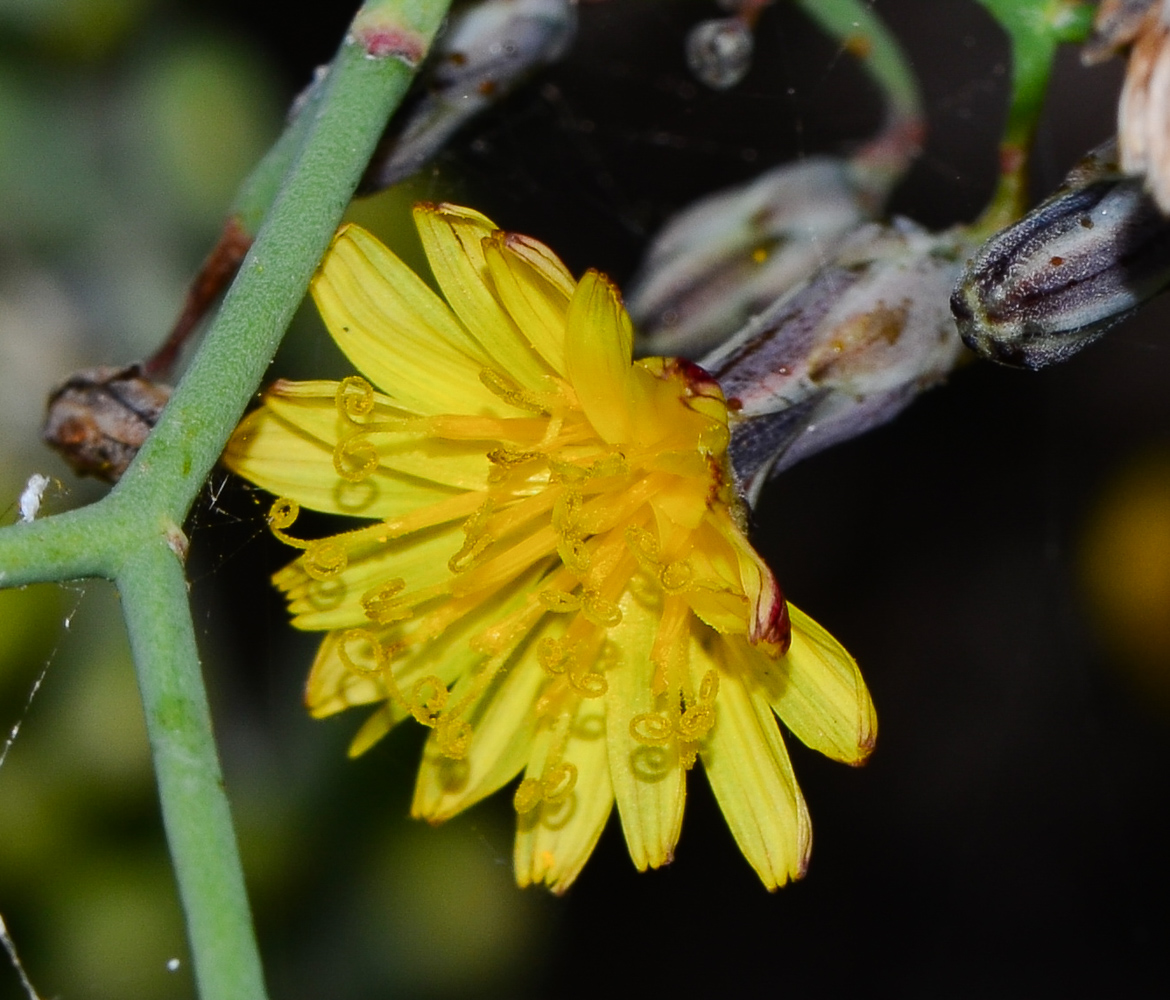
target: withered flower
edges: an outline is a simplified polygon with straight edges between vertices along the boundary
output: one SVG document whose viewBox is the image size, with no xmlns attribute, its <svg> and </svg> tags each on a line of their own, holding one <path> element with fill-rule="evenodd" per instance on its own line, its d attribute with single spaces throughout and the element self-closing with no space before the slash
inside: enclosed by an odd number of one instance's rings
<svg viewBox="0 0 1170 1000">
<path fill-rule="evenodd" d="M 51 392 L 42 439 L 62 455 L 78 475 L 91 475 L 112 483 L 119 480 L 153 428 L 171 395 L 171 387 L 148 379 L 137 364 L 122 368 L 105 366 L 76 373 Z"/>
<path fill-rule="evenodd" d="M 1093 39 L 1086 45 L 1083 55 L 1085 63 L 1094 63 L 1130 46 L 1129 60 L 1118 112 L 1118 138 L 1121 167 L 1128 175 L 1145 175 L 1147 187 L 1164 214 L 1170 214 L 1170 6 L 1163 0 L 1104 0 L 1098 11 Z"/>
<path fill-rule="evenodd" d="M 886 422 L 907 406 L 920 391 L 937 383 L 953 368 L 962 350 L 955 326 L 946 306 L 947 294 L 961 265 L 964 244 L 956 232 L 932 234 L 903 218 L 891 224 L 869 224 L 850 237 L 833 261 L 798 290 L 780 299 L 728 342 L 700 362 L 722 385 L 731 411 L 730 457 L 748 497 L 754 501 L 766 479 L 814 453 Z"/>
<path fill-rule="evenodd" d="M 648 351 L 695 356 L 718 345 L 782 295 L 806 279 L 835 251 L 847 234 L 870 219 L 880 197 L 873 190 L 872 179 L 858 163 L 820 155 L 770 169 L 748 183 L 707 196 L 674 216 L 654 239 L 626 300 L 629 310 L 643 336 L 643 347 Z"/>
<path fill-rule="evenodd" d="M 1094 151 L 1072 171 L 1058 191 L 1015 224 L 992 237 L 967 265 L 950 300 L 963 341 L 975 352 L 998 362 L 1035 369 L 1070 358 L 1170 282 L 1170 225 L 1137 178 L 1126 178 L 1120 171 L 1112 141 Z"/>
</svg>

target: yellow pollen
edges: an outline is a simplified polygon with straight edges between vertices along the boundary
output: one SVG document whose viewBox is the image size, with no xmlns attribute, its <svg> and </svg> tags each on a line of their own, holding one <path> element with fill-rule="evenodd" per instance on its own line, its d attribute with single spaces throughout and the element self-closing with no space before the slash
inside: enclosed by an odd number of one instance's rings
<svg viewBox="0 0 1170 1000">
<path fill-rule="evenodd" d="M 416 681 L 412 688 L 409 709 L 412 715 L 421 723 L 428 726 L 433 726 L 437 720 L 440 713 L 447 703 L 449 695 L 447 688 L 439 678 L 430 675 Z"/>
<path fill-rule="evenodd" d="M 488 390 L 508 404 L 522 410 L 547 415 L 551 412 L 536 394 L 522 388 L 504 374 L 494 369 L 485 368 L 480 371 L 479 378 Z"/>
<path fill-rule="evenodd" d="M 281 497 L 274 501 L 269 511 L 267 518 L 271 532 L 280 541 L 294 548 L 307 549 L 313 542 L 300 540 L 286 534 L 283 529 L 290 527 L 299 516 L 300 506 L 296 501 L 285 497 Z"/>
<path fill-rule="evenodd" d="M 638 742 L 651 745 L 664 745 L 670 742 L 674 735 L 674 728 L 670 720 L 660 713 L 643 713 L 635 716 L 630 720 L 629 729 L 631 737 Z"/>
<path fill-rule="evenodd" d="M 693 567 L 689 561 L 684 559 L 673 562 L 662 568 L 660 576 L 660 581 L 666 593 L 671 594 L 685 590 L 692 584 L 694 577 Z"/>
<path fill-rule="evenodd" d="M 550 637 L 543 637 L 538 641 L 536 649 L 538 663 L 548 674 L 555 675 L 567 672 L 575 663 L 574 644 L 566 641 Z"/>
<path fill-rule="evenodd" d="M 373 621 L 385 625 L 410 617 L 414 613 L 412 608 L 394 599 L 405 589 L 405 581 L 401 578 L 396 578 L 362 595 L 360 602 L 367 617 Z"/>
<path fill-rule="evenodd" d="M 339 536 L 314 542 L 308 546 L 301 560 L 305 572 L 315 580 L 323 580 L 336 577 L 344 571 L 348 564 L 348 554 Z"/>
<path fill-rule="evenodd" d="M 368 415 L 375 407 L 375 396 L 373 388 L 367 380 L 358 376 L 348 376 L 339 383 L 335 396 L 335 402 L 339 415 L 350 422 L 354 422 L 355 417 Z"/>
<path fill-rule="evenodd" d="M 495 507 L 495 501 L 489 497 L 463 525 L 465 540 L 460 550 L 449 559 L 448 566 L 451 572 L 457 574 L 469 570 L 480 561 L 493 541 L 493 537 L 487 532 L 487 523 Z"/>
<path fill-rule="evenodd" d="M 334 448 L 332 458 L 333 466 L 338 475 L 349 482 L 358 483 L 370 478 L 377 471 L 380 461 L 377 449 L 370 440 L 366 431 L 360 431 L 340 441 Z"/>
<path fill-rule="evenodd" d="M 581 613 L 592 624 L 608 628 L 617 626 L 622 620 L 621 608 L 615 603 L 604 598 L 597 591 L 587 590 L 583 595 L 581 601 Z"/>
<path fill-rule="evenodd" d="M 581 606 L 581 597 L 575 594 L 552 588 L 546 588 L 539 592 L 539 599 L 546 609 L 554 613 L 567 613 L 579 610 Z"/>
<path fill-rule="evenodd" d="M 525 778 L 516 789 L 513 800 L 513 805 L 517 813 L 523 815 L 535 809 L 542 801 L 544 794 L 543 786 L 540 780 L 535 778 Z"/>
</svg>

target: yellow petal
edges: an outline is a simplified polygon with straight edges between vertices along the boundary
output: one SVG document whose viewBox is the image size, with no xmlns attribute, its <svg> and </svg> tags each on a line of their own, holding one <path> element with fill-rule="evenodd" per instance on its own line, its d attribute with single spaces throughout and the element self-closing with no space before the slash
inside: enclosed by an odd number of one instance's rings
<svg viewBox="0 0 1170 1000">
<path fill-rule="evenodd" d="M 534 654 L 524 656 L 488 689 L 464 715 L 473 732 L 470 748 L 465 758 L 456 760 L 443 756 L 434 733 L 425 746 L 411 809 L 411 816 L 437 822 L 448 819 L 502 787 L 522 769 L 529 757 L 535 730 L 535 719 L 532 708 L 540 688 L 547 680 L 547 675 L 539 665 Z M 451 691 L 449 703 L 456 704 L 476 679 L 473 674 L 465 674 Z"/>
<path fill-rule="evenodd" d="M 470 333 L 480 343 L 483 356 L 491 359 L 491 366 L 526 388 L 540 392 L 546 388 L 545 380 L 551 371 L 512 320 L 495 294 L 481 242 L 496 231 L 495 224 L 478 212 L 458 206 L 421 204 L 415 207 L 414 218 L 431 268 L 447 302 Z"/>
<path fill-rule="evenodd" d="M 534 266 L 534 260 L 551 271 L 551 262 L 542 254 L 521 254 L 516 251 L 515 244 L 519 238 L 510 234 L 498 233 L 483 243 L 484 256 L 497 296 L 518 327 L 554 371 L 562 377 L 565 373 L 564 355 L 565 327 L 568 307 L 574 284 L 570 281 L 567 295 L 562 280 L 549 280 L 548 271 Z M 547 248 L 543 248 L 552 260 L 556 260 Z M 553 270 L 557 279 L 564 277 Z"/>
<path fill-rule="evenodd" d="M 368 627 L 370 621 L 361 602 L 363 595 L 396 579 L 404 580 L 406 594 L 443 584 L 451 577 L 447 561 L 461 547 L 463 534 L 458 525 L 450 525 L 430 531 L 379 543 L 376 534 L 350 551 L 347 566 L 340 572 L 321 581 L 310 577 L 299 562 L 292 564 L 275 577 L 274 581 L 286 594 L 294 627 L 308 630 Z"/>
<path fill-rule="evenodd" d="M 387 699 L 391 694 L 384 681 L 373 671 L 378 668 L 368 642 L 348 640 L 344 651 L 358 671 L 347 665 L 337 649 L 347 634 L 343 629 L 329 632 L 323 641 L 314 662 L 306 688 L 305 701 L 313 717 L 322 718 L 356 705 Z M 476 665 L 483 657 L 470 649 L 469 638 L 484 625 L 480 618 L 468 616 L 422 647 L 415 647 L 394 656 L 390 664 L 396 686 L 408 698 L 416 682 L 427 676 L 436 676 L 447 686 Z M 407 622 L 396 627 L 385 628 L 371 627 L 371 631 L 384 648 L 393 647 L 413 623 Z M 405 716 L 405 707 L 392 706 L 395 722 Z"/>
<path fill-rule="evenodd" d="M 766 664 L 767 678 L 765 686 L 770 703 L 787 727 L 805 744 L 836 760 L 854 765 L 864 763 L 875 745 L 877 733 L 876 711 L 856 663 L 839 642 L 813 620 L 789 603 L 792 626 L 792 644 L 786 656 Z"/>
<path fill-rule="evenodd" d="M 355 758 L 363 754 L 386 735 L 396 725 L 407 717 L 407 712 L 390 703 L 386 703 L 367 718 L 351 742 L 346 754 L 351 758 Z"/>
<path fill-rule="evenodd" d="M 320 644 L 310 672 L 305 699 L 312 715 L 321 718 L 351 707 L 383 700 L 388 696 L 387 688 L 374 673 L 359 673 L 346 666 L 337 651 L 344 633 L 335 631 L 327 634 Z M 362 665 L 372 665 L 373 656 L 369 654 L 368 644 L 350 642 L 346 653 L 356 662 Z"/>
<path fill-rule="evenodd" d="M 231 470 L 278 496 L 290 497 L 306 508 L 332 513 L 374 518 L 390 518 L 403 515 L 421 506 L 428 506 L 452 496 L 453 490 L 414 478 L 396 475 L 388 470 L 379 471 L 364 481 L 355 483 L 339 477 L 333 463 L 333 448 L 281 419 L 270 408 L 262 407 L 246 416 L 229 441 L 223 456 L 224 463 Z"/>
<path fill-rule="evenodd" d="M 681 828 L 685 795 L 685 773 L 674 741 L 664 745 L 649 745 L 636 740 L 631 732 L 631 721 L 639 714 L 663 711 L 666 699 L 650 693 L 655 669 L 651 655 L 659 616 L 642 605 L 628 591 L 621 600 L 622 622 L 609 629 L 609 639 L 620 656 L 620 662 L 605 674 L 609 686 L 606 693 L 607 735 L 611 781 L 631 859 L 639 871 L 671 862 Z"/>
<path fill-rule="evenodd" d="M 714 725 L 701 751 L 701 759 L 713 791 L 739 848 L 770 891 L 804 875 L 811 847 L 811 825 L 807 808 L 796 782 L 774 715 L 762 695 L 745 690 L 742 669 L 721 669 Z M 752 652 L 740 639 L 726 642 L 723 651 L 731 662 L 737 659 L 734 649 Z M 695 658 L 695 667 L 707 669 L 702 651 Z"/>
<path fill-rule="evenodd" d="M 341 228 L 312 282 L 311 289 L 321 315 L 340 348 L 366 377 L 400 404 L 420 414 L 504 412 L 504 406 L 480 381 L 480 372 L 491 365 L 490 359 L 457 321 L 445 304 L 402 262 L 371 235 L 354 225 Z"/>
<path fill-rule="evenodd" d="M 720 534 L 729 543 L 737 559 L 741 590 L 747 596 L 750 606 L 748 625 L 748 636 L 752 643 L 772 655 L 779 655 L 786 637 L 783 633 L 785 601 L 771 569 L 735 524 L 727 508 L 717 508 L 712 511 L 711 520 L 719 525 Z"/>
<path fill-rule="evenodd" d="M 376 450 L 382 470 L 398 472 L 430 482 L 465 489 L 483 489 L 487 484 L 490 467 L 482 441 L 449 441 L 432 436 L 420 422 L 418 432 L 372 433 L 361 438 Z M 290 425 L 320 440 L 330 451 L 331 456 L 338 441 L 360 433 L 362 428 L 340 417 L 337 411 L 336 396 L 338 383 L 326 381 L 307 383 L 277 381 L 265 395 L 265 404 Z M 371 424 L 402 419 L 399 411 L 390 406 L 388 397 L 376 393 L 374 409 L 362 423 Z M 355 485 L 354 494 L 362 493 Z"/>
<path fill-rule="evenodd" d="M 590 270 L 581 280 L 570 303 L 566 331 L 565 360 L 567 372 L 587 417 L 602 439 L 609 443 L 621 443 L 633 440 L 630 395 L 631 380 L 632 326 L 617 291 L 606 277 Z"/>
<path fill-rule="evenodd" d="M 522 887 L 543 882 L 555 893 L 563 893 L 578 875 L 597 843 L 614 804 L 607 754 L 605 703 L 602 698 L 585 698 L 580 701 L 562 758 L 576 768 L 577 777 L 571 793 L 556 802 L 543 802 L 518 818 L 514 855 L 516 881 Z M 545 725 L 537 734 L 525 776 L 539 780 L 544 772 L 552 737 L 551 727 Z"/>
<path fill-rule="evenodd" d="M 566 306 L 576 287 L 576 281 L 569 270 L 555 253 L 545 244 L 534 238 L 514 233 L 506 233 L 505 238 L 506 248 L 510 254 L 527 262 L 552 288 L 556 289 Z"/>
</svg>

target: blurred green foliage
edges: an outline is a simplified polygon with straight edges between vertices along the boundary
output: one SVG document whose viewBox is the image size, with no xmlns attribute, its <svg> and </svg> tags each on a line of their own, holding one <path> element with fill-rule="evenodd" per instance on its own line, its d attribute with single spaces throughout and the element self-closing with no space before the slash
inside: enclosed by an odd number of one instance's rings
<svg viewBox="0 0 1170 1000">
<path fill-rule="evenodd" d="M 0 494 L 12 501 L 0 524 L 15 519 L 15 499 L 33 470 L 55 477 L 43 500 L 46 513 L 96 497 L 100 488 L 77 480 L 37 439 L 48 390 L 77 368 L 141 359 L 160 342 L 178 310 L 188 281 L 217 234 L 238 184 L 276 136 L 289 99 L 266 56 L 194 9 L 148 0 L 13 0 L 0 6 L 0 364 L 12 380 L 0 402 Z M 435 834 L 406 820 L 417 743 L 395 743 L 394 789 L 383 802 L 368 792 L 385 754 L 356 767 L 345 762 L 342 726 L 329 732 L 297 712 L 297 693 L 312 652 L 302 643 L 281 662 L 279 713 L 296 721 L 268 729 L 254 727 L 232 672 L 250 668 L 220 627 L 221 555 L 195 589 L 207 605 L 201 639 L 237 815 L 241 846 L 276 996 L 363 996 L 386 989 L 442 996 L 501 993 L 531 972 L 545 925 L 535 919 L 543 900 L 518 893 L 510 874 L 510 813 L 483 811 Z M 0 728 L 21 727 L 0 772 L 0 908 L 30 978 L 41 994 L 115 1000 L 194 995 L 181 918 L 160 821 L 142 715 L 116 596 L 104 583 L 0 591 Z M 408 262 L 425 267 L 408 215 L 416 194 L 405 187 L 357 206 L 352 215 L 396 243 Z M 316 376 L 348 370 L 309 307 L 298 321 L 308 335 L 291 338 L 279 362 L 284 372 Z M 193 516 L 194 542 L 214 550 L 227 517 L 210 501 Z M 16 973 L 0 960 L 0 997 L 19 989 Z M 43 670 L 44 682 L 25 708 Z"/>
</svg>

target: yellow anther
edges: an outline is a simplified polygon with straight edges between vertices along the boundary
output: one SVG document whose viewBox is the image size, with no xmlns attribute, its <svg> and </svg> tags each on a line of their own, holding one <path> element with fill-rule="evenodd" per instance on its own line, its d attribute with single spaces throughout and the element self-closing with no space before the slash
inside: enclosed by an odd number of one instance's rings
<svg viewBox="0 0 1170 1000">
<path fill-rule="evenodd" d="M 299 515 L 300 509 L 299 504 L 294 500 L 286 497 L 282 497 L 275 500 L 269 511 L 267 518 L 271 532 L 279 540 L 286 544 L 296 548 L 307 549 L 313 542 L 293 538 L 282 531 L 293 524 Z"/>
<path fill-rule="evenodd" d="M 661 713 L 643 713 L 635 716 L 631 719 L 629 728 L 631 737 L 637 742 L 653 745 L 662 745 L 670 742 L 674 735 L 674 728 L 671 720 Z"/>
<path fill-rule="evenodd" d="M 339 415 L 350 422 L 356 422 L 353 418 L 368 415 L 375 407 L 375 396 L 373 388 L 367 380 L 358 376 L 348 376 L 339 383 L 335 396 L 335 402 Z"/>
<path fill-rule="evenodd" d="M 354 674 L 367 676 L 381 674 L 387 666 L 386 652 L 373 633 L 363 629 L 349 629 L 342 634 L 337 646 L 337 654 L 344 666 Z M 351 657 L 347 646 L 361 642 L 367 643 L 372 651 L 372 666 Z"/>
<path fill-rule="evenodd" d="M 609 628 L 617 626 L 622 621 L 622 613 L 620 607 L 615 603 L 607 600 L 595 591 L 586 590 L 582 597 L 581 604 L 582 615 L 591 623 L 603 627 Z"/>
<path fill-rule="evenodd" d="M 602 674 L 586 668 L 579 670 L 570 670 L 568 674 L 570 686 L 575 691 L 585 697 L 593 698 L 604 696 L 608 689 L 608 682 Z"/>
<path fill-rule="evenodd" d="M 485 534 L 476 538 L 468 537 L 459 551 L 448 560 L 448 569 L 455 574 L 466 572 L 478 564 L 490 546 L 493 540 L 491 536 Z"/>
<path fill-rule="evenodd" d="M 656 536 L 645 529 L 631 525 L 625 529 L 625 539 L 627 547 L 634 556 L 642 570 L 657 577 L 660 570 L 660 545 Z"/>
<path fill-rule="evenodd" d="M 430 675 L 415 682 L 411 691 L 410 710 L 415 719 L 424 725 L 433 726 L 436 722 L 439 714 L 446 705 L 448 698 L 448 690 L 439 678 Z"/>
<path fill-rule="evenodd" d="M 575 648 L 573 643 L 568 642 L 550 637 L 544 637 L 537 642 L 536 652 L 538 663 L 545 671 L 554 676 L 570 671 L 575 663 Z"/>
<path fill-rule="evenodd" d="M 562 801 L 572 792 L 577 780 L 578 774 L 576 766 L 570 763 L 563 762 L 553 767 L 548 769 L 540 782 L 543 800 L 553 805 Z"/>
<path fill-rule="evenodd" d="M 585 482 L 589 477 L 589 470 L 570 462 L 549 456 L 549 464 L 552 481 L 558 483 L 562 483 L 566 485 L 578 485 Z"/>
<path fill-rule="evenodd" d="M 716 670 L 712 669 L 706 672 L 701 681 L 698 696 L 699 704 L 709 705 L 713 704 L 716 698 L 718 690 L 719 680 L 718 674 Z"/>
<path fill-rule="evenodd" d="M 677 720 L 676 729 L 681 738 L 688 741 L 698 741 L 707 735 L 715 721 L 714 705 L 718 690 L 718 673 L 713 669 L 707 671 L 701 680 L 697 697 L 693 702 L 687 705 Z"/>
<path fill-rule="evenodd" d="M 326 538 L 309 545 L 300 560 L 307 575 L 316 580 L 323 580 L 338 576 L 348 566 L 348 553 L 338 538 Z"/>
<path fill-rule="evenodd" d="M 435 726 L 436 737 L 440 753 L 449 758 L 459 760 L 465 757 L 469 749 L 473 733 L 470 725 L 464 720 L 457 717 L 441 719 Z"/>
<path fill-rule="evenodd" d="M 574 489 L 565 489 L 554 504 L 552 514 L 552 523 L 554 530 L 560 534 L 571 534 L 576 532 L 576 527 L 580 519 L 583 502 L 581 493 Z"/>
<path fill-rule="evenodd" d="M 369 439 L 365 432 L 358 432 L 341 441 L 335 446 L 332 456 L 333 467 L 339 476 L 349 482 L 360 483 L 370 478 L 376 471 L 381 460 L 377 449 Z"/>
<path fill-rule="evenodd" d="M 687 559 L 671 562 L 661 570 L 660 581 L 666 593 L 676 593 L 686 589 L 692 584 L 694 577 L 693 567 Z"/>
<path fill-rule="evenodd" d="M 589 571 L 591 563 L 590 555 L 584 539 L 580 534 L 561 534 L 558 540 L 557 549 L 562 561 L 566 568 L 579 577 L 586 575 Z"/>
<path fill-rule="evenodd" d="M 543 457 L 540 452 L 518 450 L 506 447 L 500 447 L 487 452 L 487 457 L 490 462 L 505 469 L 514 467 Z"/>
<path fill-rule="evenodd" d="M 541 802 L 545 794 L 541 780 L 533 778 L 525 778 L 516 789 L 513 800 L 513 804 L 517 813 L 522 815 L 535 809 Z"/>
<path fill-rule="evenodd" d="M 588 472 L 589 478 L 602 478 L 623 475 L 629 473 L 629 464 L 625 456 L 619 452 L 615 452 L 593 462 Z"/>
<path fill-rule="evenodd" d="M 547 588 L 539 592 L 539 599 L 542 605 L 549 611 L 556 613 L 567 613 L 579 610 L 581 606 L 581 598 L 575 594 L 553 588 Z"/>
<path fill-rule="evenodd" d="M 689 707 L 679 716 L 676 725 L 676 730 L 681 738 L 688 741 L 697 741 L 702 739 L 710 730 L 714 722 L 714 712 L 711 707 L 699 704 Z"/>
<path fill-rule="evenodd" d="M 448 567 L 452 573 L 464 572 L 477 564 L 495 539 L 487 531 L 488 522 L 494 510 L 494 501 L 489 497 L 462 526 L 465 536 L 462 548 L 449 559 Z"/>
<path fill-rule="evenodd" d="M 534 394 L 519 386 L 505 375 L 497 370 L 484 368 L 479 373 L 480 381 L 495 395 L 510 405 L 525 411 L 548 415 L 549 411 L 544 403 Z"/>
<path fill-rule="evenodd" d="M 367 618 L 384 625 L 410 617 L 413 613 L 412 609 L 395 599 L 405 588 L 405 580 L 397 578 L 367 592 L 359 599 Z"/>
</svg>

